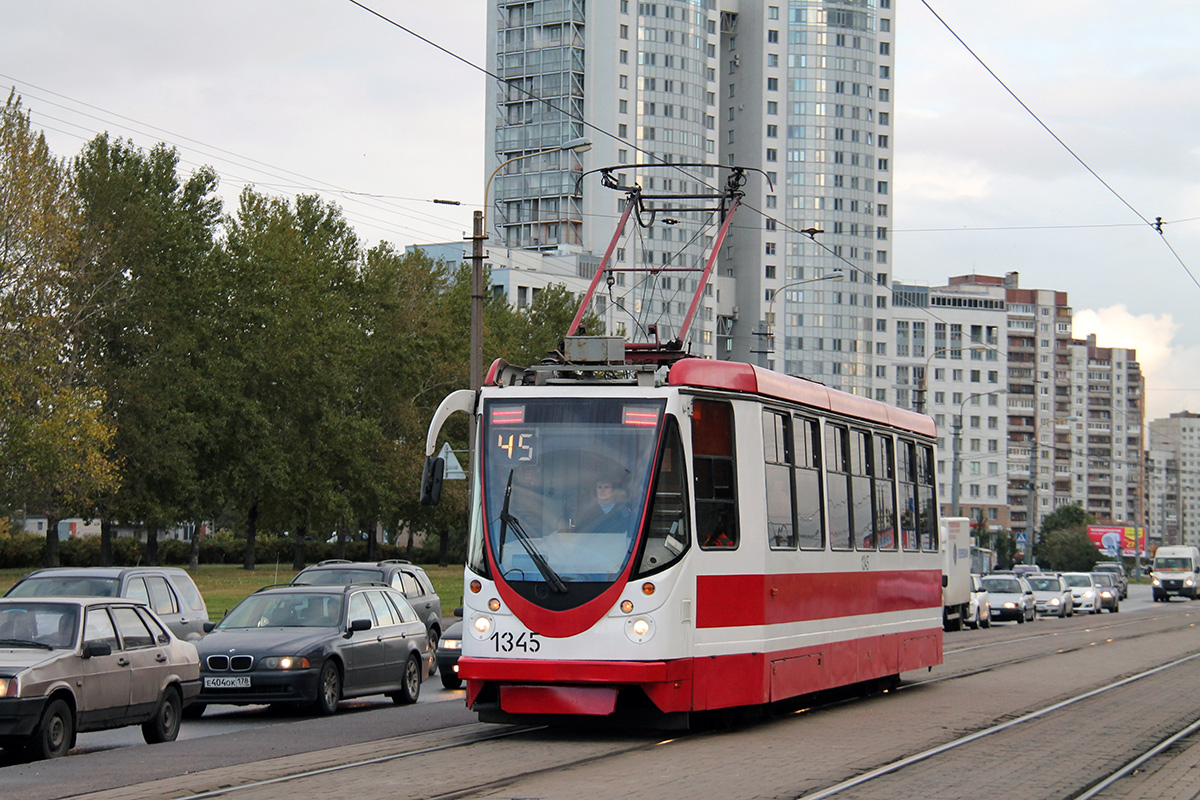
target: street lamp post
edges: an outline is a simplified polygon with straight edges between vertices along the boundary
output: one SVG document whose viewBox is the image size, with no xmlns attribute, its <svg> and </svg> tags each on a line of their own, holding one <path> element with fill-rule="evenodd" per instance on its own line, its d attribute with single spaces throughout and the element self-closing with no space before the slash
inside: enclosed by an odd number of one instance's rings
<svg viewBox="0 0 1200 800">
<path fill-rule="evenodd" d="M 966 348 L 961 347 L 945 347 L 936 349 L 930 353 L 926 360 L 918 385 L 918 393 L 919 401 L 915 410 L 919 413 L 926 413 L 927 404 L 926 400 L 928 381 L 928 373 L 930 368 L 931 362 L 936 356 L 957 350 L 981 351 L 989 348 L 984 345 L 972 345 Z"/>
<path fill-rule="evenodd" d="M 959 414 L 952 421 L 952 473 L 951 496 L 951 517 L 960 517 L 961 462 L 961 445 L 962 421 L 965 404 L 970 400 L 981 397 L 1006 393 L 1007 389 L 1002 388 L 992 391 L 972 394 L 961 400 Z"/>
<path fill-rule="evenodd" d="M 1047 423 L 1070 422 L 1079 418 L 1074 415 L 1061 418 L 1052 417 L 1042 420 L 1035 428 L 1031 458 L 1029 490 L 1027 497 L 1026 547 L 1033 560 L 1037 523 L 1038 478 L 1038 466 L 1040 446 L 1040 431 Z M 1053 480 L 1052 483 L 1052 497 L 1053 495 Z"/>
<path fill-rule="evenodd" d="M 762 355 L 765 362 L 766 354 L 774 351 L 774 314 L 773 309 L 775 301 L 781 292 L 793 287 L 801 285 L 827 281 L 832 282 L 837 282 L 845 279 L 845 274 L 841 269 L 836 269 L 827 274 L 820 277 L 801 280 L 788 283 L 772 291 L 771 297 L 768 306 L 768 311 L 763 326 L 763 331 L 759 334 L 764 340 L 764 349 L 758 352 Z M 759 365 L 766 367 L 764 363 Z"/>
<path fill-rule="evenodd" d="M 567 151 L 582 153 L 590 149 L 592 145 L 591 139 L 581 137 L 567 141 L 559 145 L 524 154 L 505 160 L 494 169 L 486 181 L 483 210 L 473 212 L 472 283 L 470 329 L 470 388 L 477 391 L 483 383 L 483 306 L 484 296 L 483 275 L 484 243 L 487 238 L 487 220 L 488 200 L 491 183 L 501 169 L 513 162 L 552 152 Z"/>
</svg>

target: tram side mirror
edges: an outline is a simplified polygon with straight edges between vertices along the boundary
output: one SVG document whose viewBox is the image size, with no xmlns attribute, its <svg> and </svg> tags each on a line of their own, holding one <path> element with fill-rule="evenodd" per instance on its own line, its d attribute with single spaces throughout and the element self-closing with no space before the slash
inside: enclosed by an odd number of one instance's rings
<svg viewBox="0 0 1200 800">
<path fill-rule="evenodd" d="M 434 506 L 439 504 L 443 481 L 445 466 L 444 458 L 436 456 L 431 456 L 426 459 L 421 480 L 420 501 L 422 505 Z"/>
</svg>

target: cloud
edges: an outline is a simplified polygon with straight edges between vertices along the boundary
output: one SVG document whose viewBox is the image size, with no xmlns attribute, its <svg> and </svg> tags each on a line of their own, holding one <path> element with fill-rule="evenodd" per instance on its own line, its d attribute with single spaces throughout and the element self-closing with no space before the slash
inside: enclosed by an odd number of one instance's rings
<svg viewBox="0 0 1200 800">
<path fill-rule="evenodd" d="M 1124 304 L 1093 310 L 1089 309 L 1075 310 L 1073 329 L 1075 337 L 1081 339 L 1095 333 L 1098 347 L 1134 348 L 1146 383 L 1146 420 L 1165 417 L 1174 412 L 1200 408 L 1200 379 L 1193 376 L 1200 375 L 1200 347 L 1180 344 L 1175 337 L 1183 327 L 1171 314 L 1132 314 Z"/>
</svg>

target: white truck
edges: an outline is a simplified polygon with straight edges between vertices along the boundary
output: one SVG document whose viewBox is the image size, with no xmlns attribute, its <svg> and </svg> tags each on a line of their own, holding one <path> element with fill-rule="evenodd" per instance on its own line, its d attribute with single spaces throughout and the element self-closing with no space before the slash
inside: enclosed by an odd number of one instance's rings
<svg viewBox="0 0 1200 800">
<path fill-rule="evenodd" d="M 1155 554 L 1152 570 L 1152 588 L 1154 601 L 1169 601 L 1172 595 L 1176 595 L 1194 600 L 1200 595 L 1196 586 L 1200 580 L 1200 549 L 1193 546 L 1160 546 Z"/>
<path fill-rule="evenodd" d="M 971 519 L 962 517 L 948 517 L 941 520 L 942 551 L 943 617 L 943 627 L 945 631 L 956 631 L 961 630 L 969 615 L 971 584 L 971 538 L 970 533 Z"/>
</svg>

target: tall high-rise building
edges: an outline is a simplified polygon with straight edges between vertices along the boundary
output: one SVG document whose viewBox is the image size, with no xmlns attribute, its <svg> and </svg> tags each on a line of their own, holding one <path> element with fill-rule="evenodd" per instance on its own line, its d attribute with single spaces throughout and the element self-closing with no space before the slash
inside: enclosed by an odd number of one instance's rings
<svg viewBox="0 0 1200 800">
<path fill-rule="evenodd" d="M 1071 448 L 1071 465 L 1056 465 L 1056 469 L 1074 474 L 1073 492 L 1070 498 L 1055 498 L 1058 503 L 1076 502 L 1096 518 L 1107 523 L 1139 527 L 1145 525 L 1144 506 L 1145 480 L 1143 462 L 1144 382 L 1135 349 L 1098 347 L 1096 335 L 1090 333 L 1085 340 L 1072 340 L 1067 346 L 1067 361 L 1063 370 L 1069 378 L 1076 432 Z"/>
<path fill-rule="evenodd" d="M 1178 544 L 1200 546 L 1200 464 L 1200 414 L 1183 411 L 1149 422 L 1150 459 L 1147 470 L 1149 523 L 1148 538 L 1150 546 Z"/>
<path fill-rule="evenodd" d="M 876 398 L 932 415 L 939 432 L 937 479 L 943 513 L 967 516 L 982 522 L 985 530 L 1007 529 L 1011 523 L 1008 496 L 1008 388 L 1007 289 L 1016 279 L 973 275 L 951 278 L 947 286 L 929 287 L 894 282 L 890 314 L 880 318 L 887 332 L 881 332 L 875 372 Z"/>
<path fill-rule="evenodd" d="M 714 204 L 692 197 L 724 188 L 730 166 L 745 167 L 744 205 L 737 213 L 687 343 L 692 354 L 756 362 L 866 395 L 871 384 L 877 315 L 885 310 L 890 296 L 891 134 L 894 17 L 891 0 L 663 0 L 657 2 L 558 0 L 494 0 L 489 9 L 489 61 L 501 79 L 487 93 L 487 174 L 492 176 L 487 213 L 491 246 L 602 254 L 607 248 L 625 197 L 601 186 L 594 169 L 622 165 L 621 185 L 638 184 L 646 194 L 679 196 L 654 201 L 658 213 L 637 219 L 614 248 L 611 280 L 605 280 L 607 326 L 637 340 L 653 324 L 667 337 L 677 333 L 716 237 Z M 554 149 L 583 135 L 594 140 L 585 156 Z"/>
</svg>

